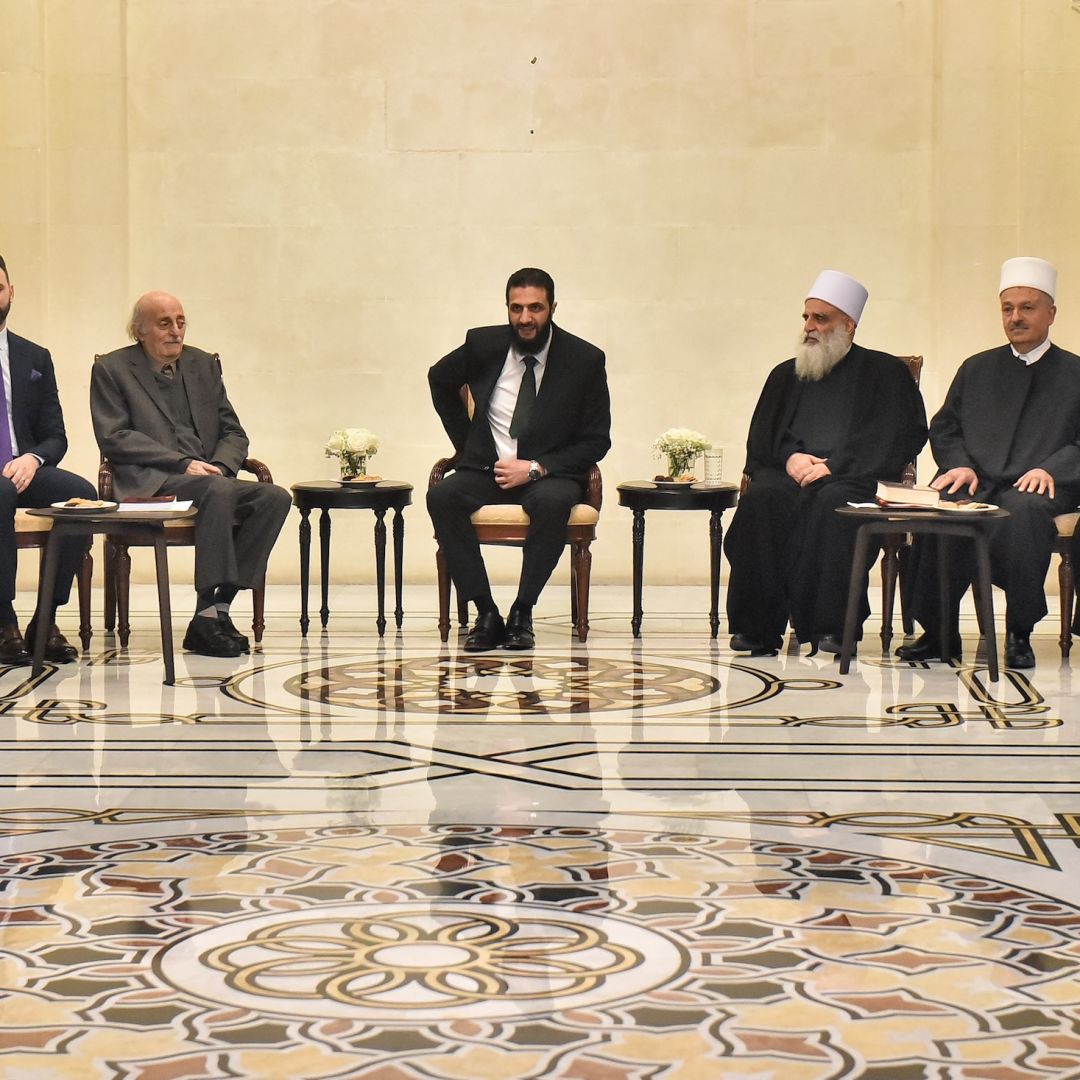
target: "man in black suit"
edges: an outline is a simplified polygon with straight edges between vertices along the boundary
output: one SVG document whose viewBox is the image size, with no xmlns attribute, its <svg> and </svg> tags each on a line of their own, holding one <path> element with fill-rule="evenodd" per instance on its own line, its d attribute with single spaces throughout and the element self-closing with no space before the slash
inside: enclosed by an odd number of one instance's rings
<svg viewBox="0 0 1080 1080">
<path fill-rule="evenodd" d="M 72 498 L 96 498 L 93 486 L 81 477 L 56 467 L 66 452 L 67 440 L 50 351 L 7 330 L 7 320 L 14 294 L 4 260 L 0 256 L 0 364 L 4 372 L 0 388 L 0 560 L 0 665 L 28 665 L 38 627 L 32 618 L 24 641 L 20 632 L 14 608 L 17 557 L 14 522 L 16 507 L 42 507 Z M 71 537 L 62 545 L 54 594 L 51 603 L 45 655 L 50 662 L 63 663 L 75 660 L 78 654 L 55 625 L 56 608 L 68 601 L 72 581 L 87 546 L 85 538 Z"/>
<path fill-rule="evenodd" d="M 1025 669 L 1036 666 L 1029 634 L 1047 611 L 1044 584 L 1057 533 L 1054 516 L 1074 510 L 1080 501 L 1080 357 L 1055 345 L 1049 335 L 1055 318 L 1056 270 L 1047 260 L 1019 256 L 1003 263 L 999 285 L 1000 317 L 1008 344 L 968 357 L 958 369 L 942 406 L 930 424 L 930 444 L 940 471 L 931 484 L 947 499 L 985 502 L 1001 506 L 1010 516 L 988 526 L 992 581 L 1005 589 L 1007 604 L 1005 658 L 1008 668 Z M 914 616 L 927 632 L 896 651 L 906 661 L 928 661 L 940 658 L 937 545 L 917 536 L 908 566 L 913 579 L 912 607 Z M 970 541 L 949 545 L 953 626 L 962 596 L 973 579 L 974 557 Z M 955 636 L 947 650 L 950 656 L 961 656 L 961 641 Z"/>
<path fill-rule="evenodd" d="M 165 495 L 195 502 L 195 566 L 196 610 L 182 644 L 186 650 L 210 656 L 234 657 L 249 650 L 249 643 L 231 621 L 230 605 L 238 590 L 253 588 L 264 576 L 267 559 L 291 506 L 290 493 L 275 485 L 240 480 L 235 477 L 248 452 L 248 439 L 226 394 L 218 357 L 185 345 L 186 320 L 180 300 L 162 291 L 141 296 L 134 309 L 128 333 L 136 343 L 97 359 L 91 377 L 91 413 L 98 444 L 113 466 L 115 491 L 118 499 Z"/>
<path fill-rule="evenodd" d="M 603 351 L 555 326 L 551 321 L 556 306 L 554 281 L 545 271 L 529 267 L 513 273 L 505 286 L 508 324 L 469 329 L 464 343 L 429 369 L 432 400 L 455 449 L 455 472 L 429 491 L 426 502 L 457 593 L 476 605 L 477 619 L 463 646 L 471 652 L 495 648 L 526 649 L 533 648 L 532 610 L 562 553 L 570 510 L 582 499 L 587 472 L 610 448 L 610 404 Z M 530 519 L 517 595 L 505 623 L 493 599 L 481 551 L 469 515 L 486 504 L 521 504 Z M 467 384 L 474 404 L 472 417 L 459 392 Z"/>
</svg>

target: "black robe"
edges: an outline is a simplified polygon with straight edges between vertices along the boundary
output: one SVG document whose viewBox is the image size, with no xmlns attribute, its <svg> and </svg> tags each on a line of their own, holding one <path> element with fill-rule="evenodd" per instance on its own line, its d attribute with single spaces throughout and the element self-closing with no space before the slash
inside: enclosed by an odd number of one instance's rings
<svg viewBox="0 0 1080 1080">
<path fill-rule="evenodd" d="M 1024 365 L 1007 345 L 968 357 L 957 371 L 942 406 L 930 424 L 930 444 L 941 473 L 957 467 L 972 468 L 980 481 L 973 497 L 965 488 L 950 497 L 990 502 L 1010 511 L 1010 517 L 990 527 L 991 569 L 994 582 L 1006 590 L 1008 629 L 1027 634 L 1046 613 L 1044 582 L 1056 536 L 1055 515 L 1074 510 L 1080 500 L 1080 357 L 1054 345 L 1033 365 Z M 938 609 L 936 544 L 917 542 L 912 550 L 912 611 L 925 628 L 937 628 Z M 949 565 L 954 609 L 972 578 L 973 556 L 970 543 L 955 543 Z M 1042 468 L 1055 479 L 1055 497 L 1020 492 L 1012 486 L 1021 475 L 1034 468 Z"/>
<path fill-rule="evenodd" d="M 727 603 L 729 629 L 768 646 L 779 647 L 789 616 L 799 641 L 842 632 L 854 541 L 854 524 L 834 512 L 849 501 L 872 500 L 878 479 L 898 479 L 926 442 L 925 410 L 918 389 L 906 367 L 897 357 L 853 344 L 847 356 L 818 384 L 805 383 L 796 376 L 794 358 L 776 366 L 767 379 L 750 424 L 745 471 L 752 480 L 741 499 L 724 544 L 730 570 Z M 792 426 L 807 388 L 821 401 L 833 385 L 837 386 L 836 429 L 826 460 L 832 474 L 802 489 L 784 471 L 791 452 L 815 450 L 802 444 Z M 863 619 L 869 613 L 863 589 Z"/>
</svg>

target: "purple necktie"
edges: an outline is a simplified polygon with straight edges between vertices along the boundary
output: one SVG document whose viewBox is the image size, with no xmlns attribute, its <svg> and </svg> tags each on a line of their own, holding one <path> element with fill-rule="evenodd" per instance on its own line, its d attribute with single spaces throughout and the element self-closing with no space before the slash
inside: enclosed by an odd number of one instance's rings
<svg viewBox="0 0 1080 1080">
<path fill-rule="evenodd" d="M 7 396 L 3 378 L 0 375 L 0 468 L 14 458 L 11 437 Z"/>
</svg>

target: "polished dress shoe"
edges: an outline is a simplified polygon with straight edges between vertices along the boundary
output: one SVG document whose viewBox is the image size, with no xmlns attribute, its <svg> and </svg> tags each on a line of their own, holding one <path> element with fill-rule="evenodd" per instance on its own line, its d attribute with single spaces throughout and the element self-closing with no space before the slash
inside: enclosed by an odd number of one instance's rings
<svg viewBox="0 0 1080 1080">
<path fill-rule="evenodd" d="M 26 643 L 17 625 L 12 623 L 0 625 L 0 664 L 8 666 L 24 666 L 30 664 L 32 658 L 27 648 Z"/>
<path fill-rule="evenodd" d="M 48 627 L 44 655 L 44 659 L 50 662 L 62 664 L 77 661 L 79 652 L 64 637 L 55 623 Z M 27 627 L 25 638 L 26 646 L 32 657 L 37 634 L 36 621 L 32 619 Z"/>
<path fill-rule="evenodd" d="M 532 625 L 531 609 L 522 609 L 515 603 L 511 608 L 506 621 L 506 631 L 505 648 L 513 650 L 528 650 L 535 647 L 535 638 Z"/>
<path fill-rule="evenodd" d="M 934 635 L 924 632 L 910 644 L 900 646 L 895 650 L 895 654 L 899 659 L 910 662 L 921 662 L 941 660 L 941 650 L 938 638 Z M 953 639 L 953 643 L 950 653 L 951 657 L 958 659 L 962 657 L 962 643 L 959 637 Z"/>
<path fill-rule="evenodd" d="M 207 656 L 235 658 L 243 653 L 238 642 L 226 634 L 220 625 L 218 619 L 200 615 L 196 615 L 190 622 L 183 641 L 183 648 L 188 651 Z"/>
<path fill-rule="evenodd" d="M 465 640 L 464 647 L 465 652 L 479 652 L 498 648 L 503 644 L 506 638 L 506 627 L 503 619 L 497 610 L 478 615 L 475 623 Z"/>
<path fill-rule="evenodd" d="M 1005 647 L 1005 667 L 1013 669 L 1029 669 L 1035 667 L 1035 656 L 1029 641 L 1030 634 L 1013 631 L 1007 631 Z"/>
<path fill-rule="evenodd" d="M 250 653 L 250 643 L 248 637 L 240 632 L 233 622 L 228 612 L 219 612 L 217 618 L 218 624 L 224 634 L 236 642 L 239 646 L 242 653 Z"/>
<path fill-rule="evenodd" d="M 843 635 L 825 633 L 818 636 L 815 643 L 815 649 L 812 651 L 820 651 L 838 656 L 842 653 L 843 643 Z M 853 642 L 852 654 L 854 655 L 857 650 L 857 642 Z"/>
<path fill-rule="evenodd" d="M 734 633 L 730 640 L 730 648 L 734 651 L 740 653 L 748 653 L 753 657 L 776 656 L 779 648 L 767 646 L 743 633 Z"/>
</svg>

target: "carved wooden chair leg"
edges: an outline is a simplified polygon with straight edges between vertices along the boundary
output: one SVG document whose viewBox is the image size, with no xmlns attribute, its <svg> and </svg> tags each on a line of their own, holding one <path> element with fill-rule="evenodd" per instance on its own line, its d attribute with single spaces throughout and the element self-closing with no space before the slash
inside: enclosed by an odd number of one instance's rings
<svg viewBox="0 0 1080 1080">
<path fill-rule="evenodd" d="M 591 543 L 588 539 L 572 544 L 572 558 L 577 564 L 575 579 L 577 599 L 577 612 L 576 625 L 578 640 L 583 643 L 587 641 L 589 629 L 588 612 L 590 579 L 591 575 Z"/>
<path fill-rule="evenodd" d="M 1062 657 L 1068 659 L 1072 644 L 1072 624 L 1075 595 L 1075 580 L 1070 551 L 1066 550 L 1060 554 L 1058 569 L 1060 615 L 1060 631 L 1059 644 Z"/>
<path fill-rule="evenodd" d="M 450 606 L 450 581 L 442 549 L 437 547 L 436 554 L 438 600 L 439 605 L 438 628 L 441 641 L 445 643 L 449 638 L 450 624 L 449 610 Z"/>
<path fill-rule="evenodd" d="M 578 598 L 578 571 L 576 547 L 571 544 L 570 575 L 571 619 L 571 623 L 573 627 L 577 627 L 579 609 Z"/>
<path fill-rule="evenodd" d="M 261 643 L 265 627 L 265 576 L 252 591 L 253 622 L 252 627 L 255 644 Z"/>
</svg>

